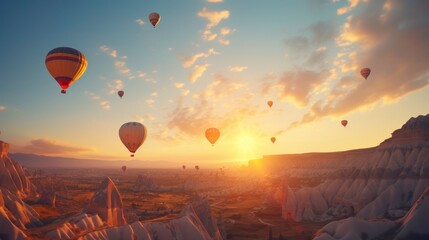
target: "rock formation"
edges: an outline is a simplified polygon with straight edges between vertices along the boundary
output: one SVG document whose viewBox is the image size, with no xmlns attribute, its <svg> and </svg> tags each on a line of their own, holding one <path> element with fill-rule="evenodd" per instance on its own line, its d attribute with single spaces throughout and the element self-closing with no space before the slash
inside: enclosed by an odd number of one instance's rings
<svg viewBox="0 0 429 240">
<path fill-rule="evenodd" d="M 26 175 L 21 165 L 15 162 L 8 157 L 9 144 L 2 141 L 0 141 L 0 188 L 8 190 L 19 197 L 19 198 L 23 198 L 35 195 L 35 187 L 31 183 L 29 179 Z"/>
<path fill-rule="evenodd" d="M 106 222 L 110 226 L 117 226 L 121 225 L 126 224 L 123 208 L 122 200 L 119 192 L 112 180 L 107 176 L 103 181 L 98 189 L 94 194 L 88 206 L 85 210 L 85 212 L 93 214 L 98 214 L 102 220 Z"/>
<path fill-rule="evenodd" d="M 421 195 L 404 217 L 396 221 L 386 219 L 366 220 L 352 217 L 338 221 L 334 221 L 328 224 L 318 231 L 314 240 L 326 240 L 339 239 L 343 240 L 364 239 L 392 239 L 396 240 L 421 239 L 429 239 L 428 217 L 429 215 L 429 186 Z"/>
<path fill-rule="evenodd" d="M 394 131 L 391 138 L 385 141 L 376 148 L 366 151 L 366 155 L 361 152 L 356 156 L 350 155 L 343 159 L 336 172 L 329 174 L 326 181 L 314 188 L 303 188 L 293 192 L 285 183 L 282 208 L 284 218 L 296 221 L 309 220 L 324 220 L 355 215 L 361 218 L 381 218 L 386 217 L 395 218 L 402 217 L 422 193 L 429 185 L 429 135 L 420 134 L 429 131 L 429 115 L 410 119 L 401 129 Z M 323 166 L 324 161 L 317 159 Z"/>
</svg>

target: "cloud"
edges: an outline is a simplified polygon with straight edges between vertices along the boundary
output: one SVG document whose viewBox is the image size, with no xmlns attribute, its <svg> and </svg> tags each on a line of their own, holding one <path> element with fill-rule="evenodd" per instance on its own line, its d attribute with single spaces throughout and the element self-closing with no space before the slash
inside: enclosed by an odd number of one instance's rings
<svg viewBox="0 0 429 240">
<path fill-rule="evenodd" d="M 109 110 L 110 108 L 110 102 L 106 100 L 102 101 L 100 101 L 100 106 L 104 109 Z"/>
<path fill-rule="evenodd" d="M 317 91 L 323 84 L 329 76 L 329 72 L 325 70 L 319 72 L 310 70 L 305 70 L 300 69 L 286 72 L 281 76 L 277 79 L 273 81 L 265 81 L 265 84 L 263 88 L 266 91 L 272 91 L 272 90 L 276 91 L 281 98 L 286 99 L 292 102 L 299 107 L 304 107 L 309 103 L 310 99 L 312 93 Z"/>
<path fill-rule="evenodd" d="M 118 90 L 122 90 L 123 88 L 123 81 L 119 79 L 115 80 L 113 80 L 113 83 L 107 83 L 107 85 L 109 89 L 109 94 L 113 94 L 117 92 Z"/>
<path fill-rule="evenodd" d="M 377 103 L 389 103 L 415 91 L 425 88 L 429 85 L 429 65 L 425 64 L 429 61 L 429 50 L 427 44 L 429 37 L 429 20 L 426 13 L 429 8 L 429 2 L 414 0 L 407 1 L 395 0 L 387 0 L 383 1 L 369 1 L 358 14 L 349 16 L 343 26 L 341 32 L 336 40 L 342 51 L 338 53 L 335 60 L 336 66 L 345 77 L 332 86 L 330 91 L 326 93 L 326 101 L 316 101 L 311 106 L 309 111 L 297 122 L 292 126 L 298 126 L 328 116 L 341 116 L 354 111 L 367 109 Z M 370 77 L 366 81 L 360 76 L 359 71 L 363 67 L 369 67 L 372 71 Z M 353 78 L 359 84 L 353 84 L 351 89 L 342 87 L 351 82 L 346 78 Z"/>
<path fill-rule="evenodd" d="M 100 50 L 103 52 L 104 52 L 110 56 L 114 58 L 118 57 L 117 56 L 117 51 L 115 50 L 113 50 L 109 48 L 105 45 L 101 45 L 103 46 L 100 46 Z"/>
<path fill-rule="evenodd" d="M 153 92 L 149 95 L 153 97 L 158 97 L 158 92 Z"/>
<path fill-rule="evenodd" d="M 198 78 L 200 78 L 207 69 L 209 65 L 210 64 L 205 64 L 203 65 L 195 65 L 192 72 L 190 73 L 188 77 L 189 79 L 192 83 L 196 82 Z"/>
<path fill-rule="evenodd" d="M 146 104 L 150 107 L 152 107 L 155 102 L 155 100 L 153 99 L 149 99 L 145 100 Z"/>
<path fill-rule="evenodd" d="M 324 44 L 329 41 L 334 39 L 336 35 L 337 35 L 339 30 L 339 26 L 336 23 L 332 22 L 324 21 L 320 21 L 318 22 L 313 24 L 309 26 L 310 33 L 311 33 L 314 44 L 319 45 Z"/>
<path fill-rule="evenodd" d="M 144 77 L 146 74 L 142 71 L 137 71 L 137 76 L 140 78 L 144 78 Z"/>
<path fill-rule="evenodd" d="M 216 11 L 212 11 L 208 10 L 205 8 L 203 8 L 199 13 L 198 11 L 198 16 L 204 18 L 208 20 L 209 22 L 207 25 L 207 29 L 209 29 L 213 27 L 218 25 L 222 20 L 230 18 L 229 17 L 230 13 L 228 10 Z"/>
<path fill-rule="evenodd" d="M 229 69 L 231 72 L 241 72 L 247 69 L 249 67 L 245 66 L 230 66 Z"/>
<path fill-rule="evenodd" d="M 106 100 L 100 99 L 102 98 L 98 95 L 92 92 L 85 92 L 91 99 L 99 103 L 99 104 L 103 109 L 108 110 L 110 109 L 110 102 Z"/>
<path fill-rule="evenodd" d="M 221 38 L 217 41 L 221 44 L 224 45 L 228 45 L 231 43 L 229 42 L 231 41 L 227 40 Z"/>
<path fill-rule="evenodd" d="M 213 48 L 210 48 L 206 53 L 202 52 L 195 54 L 191 56 L 184 57 L 182 60 L 182 66 L 186 68 L 188 68 L 192 66 L 199 58 L 207 58 L 212 55 L 218 55 L 219 53 L 220 52 L 216 52 Z"/>
<path fill-rule="evenodd" d="M 207 2 L 212 3 L 219 3 L 224 1 L 222 0 L 207 0 Z"/>
<path fill-rule="evenodd" d="M 360 0 L 348 0 L 349 4 L 349 5 L 342 7 L 338 9 L 337 8 L 337 13 L 338 15 L 342 15 L 347 13 L 349 12 L 359 4 Z"/>
<path fill-rule="evenodd" d="M 214 75 L 212 82 L 198 92 L 193 95 L 193 101 L 189 103 L 185 101 L 185 97 L 181 96 L 176 102 L 176 108 L 167 115 L 167 122 L 165 125 L 170 133 L 171 137 L 173 132 L 175 137 L 173 140 L 177 139 L 181 140 L 187 137 L 196 137 L 200 138 L 204 132 L 206 128 L 215 126 L 233 135 L 238 128 L 237 128 L 242 122 L 253 121 L 258 113 L 257 107 L 251 105 L 249 91 L 243 83 L 231 79 L 219 73 Z M 233 100 L 234 104 L 230 104 Z"/>
<path fill-rule="evenodd" d="M 138 19 L 136 20 L 137 24 L 139 24 L 140 26 L 144 26 L 145 24 L 145 23 L 142 19 Z"/>
<path fill-rule="evenodd" d="M 303 51 L 307 49 L 309 49 L 308 48 L 310 44 L 309 39 L 303 36 L 297 36 L 285 40 L 285 44 L 286 48 L 292 52 L 299 54 Z"/>
<path fill-rule="evenodd" d="M 128 79 L 132 79 L 136 77 L 132 73 L 131 69 L 128 68 L 125 61 L 128 57 L 126 56 L 119 56 L 117 50 L 113 50 L 106 46 L 107 45 L 103 45 L 101 46 L 100 47 L 100 51 L 104 52 L 113 58 L 117 58 L 121 59 L 114 62 L 114 65 L 120 74 L 124 75 L 128 77 Z"/>
<path fill-rule="evenodd" d="M 184 83 L 178 82 L 174 84 L 176 88 L 182 88 L 184 85 Z"/>
<path fill-rule="evenodd" d="M 61 155 L 76 154 L 85 152 L 89 152 L 94 151 L 91 149 L 82 147 L 72 146 L 67 144 L 57 143 L 57 142 L 53 140 L 43 139 L 35 139 L 30 142 L 30 144 L 17 149 L 17 152 L 26 153 L 38 154 L 49 155 Z"/>
<path fill-rule="evenodd" d="M 6 106 L 0 105 L 0 111 L 5 110 L 6 110 Z"/>
</svg>

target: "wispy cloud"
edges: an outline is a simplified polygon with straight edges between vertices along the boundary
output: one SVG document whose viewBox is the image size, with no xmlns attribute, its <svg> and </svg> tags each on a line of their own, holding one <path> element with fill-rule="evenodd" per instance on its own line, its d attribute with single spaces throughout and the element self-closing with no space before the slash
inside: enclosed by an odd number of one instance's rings
<svg viewBox="0 0 429 240">
<path fill-rule="evenodd" d="M 93 150 L 89 148 L 73 146 L 68 144 L 60 143 L 54 140 L 45 139 L 41 138 L 42 139 L 35 139 L 30 142 L 30 144 L 24 146 L 17 149 L 17 152 L 26 153 L 40 154 L 47 155 L 60 155 L 77 154 L 87 152 L 92 152 Z"/>
<path fill-rule="evenodd" d="M 249 67 L 245 66 L 230 66 L 229 69 L 231 72 L 241 72 L 247 69 Z"/>
<path fill-rule="evenodd" d="M 141 19 L 137 19 L 136 22 L 138 25 L 143 26 L 145 25 L 145 22 Z"/>
<path fill-rule="evenodd" d="M 193 83 L 197 81 L 203 74 L 207 69 L 209 65 L 210 64 L 205 64 L 201 65 L 195 65 L 192 72 L 190 73 L 188 77 L 191 82 Z"/>
<path fill-rule="evenodd" d="M 145 101 L 148 106 L 151 107 L 152 107 L 155 102 L 155 100 L 153 99 L 146 99 Z"/>
<path fill-rule="evenodd" d="M 6 106 L 2 105 L 0 105 L 0 111 L 5 110 L 6 110 Z"/>
<path fill-rule="evenodd" d="M 184 57 L 182 60 L 182 65 L 183 67 L 188 68 L 192 66 L 198 59 L 203 58 L 207 58 L 212 55 L 218 55 L 219 53 L 220 52 L 216 52 L 213 48 L 210 48 L 206 53 L 202 52 L 189 56 Z"/>
<path fill-rule="evenodd" d="M 199 13 L 198 11 L 198 16 L 199 16 L 208 20 L 209 22 L 207 25 L 207 29 L 209 29 L 213 27 L 218 25 L 222 20 L 230 18 L 229 17 L 230 13 L 228 10 L 216 11 L 212 11 L 208 10 L 205 8 L 203 8 Z"/>
<path fill-rule="evenodd" d="M 100 46 L 100 50 L 105 53 L 109 55 L 114 58 L 117 58 L 117 51 L 115 50 L 113 50 L 109 48 L 105 45 L 101 45 L 103 46 Z"/>
<path fill-rule="evenodd" d="M 338 15 L 342 15 L 347 13 L 349 12 L 358 5 L 361 0 L 348 0 L 348 5 L 340 8 L 336 10 Z"/>
<path fill-rule="evenodd" d="M 125 60 L 129 59 L 128 58 L 127 56 L 121 56 L 119 55 L 117 50 L 113 50 L 106 46 L 107 45 L 102 45 L 99 50 L 107 54 L 113 58 L 118 59 L 120 59 L 114 62 L 114 65 L 119 73 L 122 75 L 128 76 L 126 77 L 129 79 L 134 79 L 135 77 L 133 73 L 129 67 L 128 69 L 128 67 Z M 141 71 L 137 71 L 140 76 L 139 72 Z"/>
<path fill-rule="evenodd" d="M 98 102 L 98 103 L 103 109 L 108 110 L 110 109 L 110 102 L 106 100 L 100 99 L 102 98 L 98 95 L 92 92 L 90 92 L 86 91 L 85 93 L 93 100 L 97 102 Z"/>
<path fill-rule="evenodd" d="M 217 41 L 222 44 L 225 45 L 229 45 L 231 42 L 223 37 L 235 31 L 225 27 L 221 28 L 219 33 L 214 32 L 213 33 L 212 28 L 218 25 L 222 20 L 227 19 L 229 18 L 230 14 L 229 10 L 213 11 L 208 10 L 204 7 L 199 13 L 198 11 L 198 16 L 204 18 L 208 20 L 208 24 L 207 24 L 205 29 L 202 32 L 202 37 L 204 40 L 211 41 L 218 39 Z"/>
<path fill-rule="evenodd" d="M 107 85 L 109 89 L 109 94 L 113 94 L 117 92 L 118 90 L 122 90 L 123 88 L 123 81 L 119 79 L 116 79 L 115 81 L 114 79 L 112 83 L 107 83 Z"/>
<path fill-rule="evenodd" d="M 178 88 L 182 88 L 184 85 L 184 83 L 178 82 L 174 83 L 175 87 Z"/>
<path fill-rule="evenodd" d="M 207 2 L 212 3 L 219 3 L 224 1 L 222 0 L 207 0 Z"/>
</svg>

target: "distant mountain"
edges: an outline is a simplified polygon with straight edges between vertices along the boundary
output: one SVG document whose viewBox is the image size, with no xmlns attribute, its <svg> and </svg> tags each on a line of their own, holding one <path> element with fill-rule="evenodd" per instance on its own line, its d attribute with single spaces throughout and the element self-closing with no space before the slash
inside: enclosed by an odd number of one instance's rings
<svg viewBox="0 0 429 240">
<path fill-rule="evenodd" d="M 47 156 L 41 155 L 22 153 L 9 153 L 9 156 L 17 162 L 26 167 L 31 168 L 119 168 L 125 164 L 130 168 L 171 168 L 177 165 L 178 169 L 180 164 L 166 161 L 151 161 L 129 160 L 105 160 L 87 159 L 83 159 L 60 157 Z"/>
</svg>

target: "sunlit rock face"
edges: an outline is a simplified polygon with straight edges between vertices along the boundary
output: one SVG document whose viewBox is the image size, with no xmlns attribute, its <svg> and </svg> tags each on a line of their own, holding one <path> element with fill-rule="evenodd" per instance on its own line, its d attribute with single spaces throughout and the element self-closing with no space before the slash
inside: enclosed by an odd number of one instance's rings
<svg viewBox="0 0 429 240">
<path fill-rule="evenodd" d="M 118 190 L 112 180 L 107 176 L 103 181 L 98 189 L 94 194 L 88 206 L 85 210 L 85 212 L 94 214 L 98 214 L 102 220 L 106 222 L 110 226 L 117 226 L 121 225 L 126 224 L 121 196 Z"/>
<path fill-rule="evenodd" d="M 323 240 L 340 239 L 344 240 L 361 239 L 392 239 L 396 240 L 421 239 L 429 239 L 429 230 L 428 226 L 429 210 L 429 186 L 419 197 L 405 216 L 395 221 L 386 219 L 366 220 L 354 217 L 352 217 L 338 221 L 334 221 L 328 224 L 316 232 L 314 240 Z"/>
<path fill-rule="evenodd" d="M 9 148 L 9 144 L 2 141 L 0 141 L 0 189 L 6 189 L 16 195 L 20 198 L 25 198 L 35 194 L 35 187 L 31 183 L 29 179 L 26 175 L 24 170 L 21 165 L 9 158 L 8 154 Z"/>
<path fill-rule="evenodd" d="M 181 239 L 204 240 L 221 240 L 223 239 L 217 226 L 216 220 L 213 218 L 209 204 L 207 200 L 200 198 L 195 198 L 192 204 L 186 206 L 181 213 L 179 218 L 164 222 L 158 222 L 142 223 L 138 221 L 131 224 L 128 224 L 116 227 L 112 227 L 90 232 L 82 236 L 80 239 L 90 240 L 101 239 L 112 239 L 135 240 L 139 239 L 144 240 L 160 240 Z"/>
<path fill-rule="evenodd" d="M 327 220 L 341 217 L 354 216 L 365 219 L 376 218 L 401 218 L 429 185 L 429 115 L 411 118 L 401 129 L 393 132 L 392 137 L 385 141 L 376 148 L 343 152 L 337 154 L 331 153 L 332 159 L 325 160 L 327 153 L 320 159 L 315 153 L 312 160 L 308 158 L 308 162 L 318 162 L 315 168 L 326 168 L 335 169 L 332 163 L 337 163 L 337 169 L 328 174 L 324 182 L 313 188 L 302 188 L 293 192 L 285 181 L 283 188 L 283 195 L 282 212 L 283 218 L 298 221 L 308 220 L 317 221 Z M 305 165 L 306 169 L 310 166 Z M 342 155 L 343 159 L 339 160 Z"/>
</svg>

